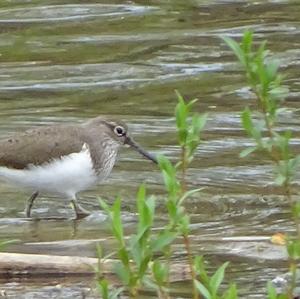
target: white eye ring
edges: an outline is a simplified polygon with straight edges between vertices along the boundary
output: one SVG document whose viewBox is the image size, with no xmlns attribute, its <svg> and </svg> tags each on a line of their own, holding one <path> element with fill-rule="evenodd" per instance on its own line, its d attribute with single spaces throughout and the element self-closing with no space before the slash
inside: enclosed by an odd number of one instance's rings
<svg viewBox="0 0 300 299">
<path fill-rule="evenodd" d="M 125 135 L 126 134 L 125 129 L 121 126 L 116 126 L 114 129 L 114 133 L 118 136 L 120 137 Z"/>
</svg>

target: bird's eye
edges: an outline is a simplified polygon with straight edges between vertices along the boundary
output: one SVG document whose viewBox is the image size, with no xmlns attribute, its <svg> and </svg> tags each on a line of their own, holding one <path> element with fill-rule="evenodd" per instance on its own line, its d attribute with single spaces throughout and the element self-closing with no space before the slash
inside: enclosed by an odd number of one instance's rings
<svg viewBox="0 0 300 299">
<path fill-rule="evenodd" d="M 115 134 L 118 136 L 123 136 L 127 133 L 126 132 L 124 128 L 120 126 L 116 126 L 114 129 Z"/>
</svg>

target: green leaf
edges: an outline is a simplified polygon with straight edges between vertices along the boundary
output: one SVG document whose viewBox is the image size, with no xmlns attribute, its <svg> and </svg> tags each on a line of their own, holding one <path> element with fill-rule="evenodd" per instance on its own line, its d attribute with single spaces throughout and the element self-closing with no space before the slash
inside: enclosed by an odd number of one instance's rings
<svg viewBox="0 0 300 299">
<path fill-rule="evenodd" d="M 144 227 L 150 228 L 152 225 L 154 217 L 155 211 L 155 202 L 154 197 L 150 197 L 150 198 L 146 200 L 146 192 L 145 187 L 143 184 L 139 189 L 137 197 L 137 206 L 139 222 L 138 227 L 138 231 L 144 231 Z"/>
<path fill-rule="evenodd" d="M 172 200 L 168 200 L 166 204 L 168 211 L 168 213 L 171 221 L 176 222 L 177 210 L 177 206 L 176 202 Z"/>
<path fill-rule="evenodd" d="M 162 250 L 167 246 L 171 244 L 176 238 L 178 235 L 179 234 L 175 232 L 166 231 L 162 232 L 153 240 L 152 241 L 150 245 L 152 253 L 153 252 L 157 252 Z"/>
<path fill-rule="evenodd" d="M 177 90 L 175 91 L 178 99 L 178 103 L 175 108 L 176 124 L 178 132 L 178 136 L 180 144 L 184 144 L 187 136 L 187 124 L 188 110 L 188 106 L 186 105 L 184 100 L 180 93 Z"/>
<path fill-rule="evenodd" d="M 142 232 L 140 232 L 139 235 L 132 235 L 129 239 L 129 245 L 128 250 L 133 260 L 138 267 L 140 265 L 142 261 L 145 248 L 143 248 L 143 242 L 140 242 L 140 240 L 143 236 Z M 144 233 L 149 230 L 147 230 L 146 227 Z"/>
<path fill-rule="evenodd" d="M 111 212 L 110 208 L 102 198 L 98 198 L 100 206 L 109 216 L 110 214 L 110 210 Z"/>
<path fill-rule="evenodd" d="M 255 139 L 259 147 L 262 143 L 262 133 L 264 125 L 264 121 L 258 121 L 254 124 L 252 117 L 252 113 L 250 109 L 249 108 L 245 108 L 241 115 L 242 124 L 245 130 L 249 136 Z"/>
<path fill-rule="evenodd" d="M 129 256 L 126 248 L 124 247 L 123 247 L 119 249 L 118 252 L 118 256 L 120 260 L 126 267 L 129 266 Z"/>
<path fill-rule="evenodd" d="M 111 210 L 112 210 L 112 223 L 113 231 L 114 235 L 118 241 L 122 244 L 124 243 L 123 227 L 121 219 L 121 200 L 122 199 L 118 198 L 117 199 L 114 203 Z"/>
<path fill-rule="evenodd" d="M 166 157 L 162 155 L 158 155 L 158 163 L 162 172 L 164 180 L 165 185 L 168 192 L 171 197 L 176 197 L 177 194 L 180 190 L 180 185 L 176 177 L 176 169 Z"/>
<path fill-rule="evenodd" d="M 122 263 L 118 262 L 115 265 L 115 271 L 119 278 L 122 282 L 124 285 L 128 286 L 130 282 L 130 272 L 128 270 Z"/>
<path fill-rule="evenodd" d="M 156 260 L 155 260 L 152 265 L 152 272 L 155 280 L 159 286 L 163 286 L 167 280 L 168 274 L 168 268 L 167 264 L 162 264 L 160 261 Z"/>
<path fill-rule="evenodd" d="M 211 278 L 210 281 L 210 289 L 213 290 L 213 296 L 215 297 L 217 294 L 219 288 L 224 278 L 224 276 L 225 270 L 229 263 L 230 262 L 227 262 L 220 266 Z"/>
<path fill-rule="evenodd" d="M 179 228 L 178 228 L 182 235 L 187 237 L 190 232 L 189 226 L 190 224 L 190 219 L 189 215 L 186 214 L 182 212 L 181 214 L 182 214 L 179 221 Z M 181 208 L 183 209 L 182 206 Z"/>
<path fill-rule="evenodd" d="M 201 188 L 190 190 L 184 193 L 183 195 L 178 201 L 177 205 L 182 205 L 185 200 L 190 197 L 196 193 L 197 193 L 203 190 L 204 189 L 206 188 L 204 187 Z"/>
<path fill-rule="evenodd" d="M 254 151 L 258 149 L 255 147 L 249 147 L 247 148 L 246 148 L 240 152 L 239 156 L 242 158 L 243 158 L 254 152 Z"/>
<path fill-rule="evenodd" d="M 292 210 L 294 217 L 300 218 L 300 202 L 299 200 L 295 202 L 292 207 Z"/>
<path fill-rule="evenodd" d="M 145 274 L 149 267 L 149 265 L 151 261 L 152 255 L 148 255 L 146 256 L 145 256 L 139 266 L 138 273 L 139 279 L 141 279 Z"/>
<path fill-rule="evenodd" d="M 109 283 L 106 279 L 102 279 L 102 280 L 98 282 L 98 288 L 100 292 L 102 299 L 115 299 L 119 298 L 120 294 L 124 291 L 124 288 L 123 287 L 117 288 L 114 287 L 111 291 L 109 288 Z"/>
<path fill-rule="evenodd" d="M 286 176 L 280 173 L 276 176 L 275 180 L 275 184 L 279 186 L 283 186 L 285 183 L 287 178 L 286 177 Z"/>
<path fill-rule="evenodd" d="M 267 286 L 268 294 L 268 299 L 277 299 L 277 295 L 276 290 L 273 285 L 272 282 L 268 282 Z"/>
<path fill-rule="evenodd" d="M 231 284 L 229 288 L 225 294 L 226 295 L 222 297 L 225 299 L 238 299 L 237 290 L 236 285 L 235 284 Z"/>
<path fill-rule="evenodd" d="M 16 239 L 11 239 L 13 240 L 4 240 L 0 241 L 0 251 L 1 251 L 7 247 L 8 246 L 12 244 L 18 243 L 20 240 Z"/>
<path fill-rule="evenodd" d="M 110 293 L 109 299 L 116 299 L 120 298 L 120 296 L 124 290 L 124 287 L 122 287 L 115 289 L 111 290 L 111 295 Z"/>
<path fill-rule="evenodd" d="M 98 282 L 98 287 L 100 291 L 101 295 L 103 299 L 109 299 L 109 295 L 108 282 L 106 279 L 103 279 Z"/>
<path fill-rule="evenodd" d="M 188 111 L 190 111 L 190 110 L 195 103 L 199 101 L 200 100 L 196 98 L 192 100 L 191 100 L 187 103 Z"/>
<path fill-rule="evenodd" d="M 208 276 L 205 268 L 203 256 L 196 256 L 194 260 L 194 265 L 197 275 L 201 277 L 201 281 L 208 286 L 210 279 Z"/>
<path fill-rule="evenodd" d="M 252 136 L 252 132 L 254 127 L 252 119 L 251 112 L 249 108 L 245 108 L 243 112 L 242 113 L 241 117 L 242 121 L 242 124 L 244 128 L 248 134 L 248 135 Z"/>
<path fill-rule="evenodd" d="M 241 48 L 239 44 L 234 40 L 231 38 L 224 36 L 220 37 L 222 38 L 227 45 L 227 46 L 231 48 L 231 49 L 237 57 L 241 63 L 241 64 L 245 66 L 246 65 L 246 61 L 245 58 L 244 53 Z"/>
<path fill-rule="evenodd" d="M 253 39 L 253 32 L 251 30 L 247 30 L 243 33 L 242 44 L 242 49 L 244 53 L 248 53 L 247 54 L 251 52 L 252 43 Z"/>
<path fill-rule="evenodd" d="M 198 114 L 194 114 L 192 118 L 192 127 L 194 132 L 198 134 L 204 128 L 208 118 L 208 114 L 204 114 L 200 115 Z"/>
<path fill-rule="evenodd" d="M 279 66 L 279 62 L 280 61 L 272 59 L 274 60 L 270 61 L 266 64 L 266 71 L 268 78 L 268 79 L 270 82 L 276 79 L 277 74 Z"/>
<path fill-rule="evenodd" d="M 288 240 L 287 247 L 287 251 L 290 258 L 296 260 L 300 257 L 300 240 L 296 239 L 297 240 Z"/>
<path fill-rule="evenodd" d="M 207 299 L 213 299 L 213 298 L 209 291 L 202 283 L 197 280 L 194 280 L 194 282 L 195 286 L 199 293 Z"/>
</svg>

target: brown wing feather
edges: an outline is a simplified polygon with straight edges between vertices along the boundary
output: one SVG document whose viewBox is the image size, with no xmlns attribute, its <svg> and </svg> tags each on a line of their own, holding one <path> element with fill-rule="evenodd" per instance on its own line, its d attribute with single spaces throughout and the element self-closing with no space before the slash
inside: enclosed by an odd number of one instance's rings
<svg viewBox="0 0 300 299">
<path fill-rule="evenodd" d="M 22 169 L 26 168 L 29 164 L 39 165 L 48 162 L 52 159 L 59 158 L 62 156 L 67 155 L 73 152 L 79 152 L 83 147 L 82 131 L 80 126 L 72 125 L 74 126 L 55 126 L 33 129 L 6 139 L 0 140 L 0 166 L 4 166 L 12 168 Z"/>
</svg>

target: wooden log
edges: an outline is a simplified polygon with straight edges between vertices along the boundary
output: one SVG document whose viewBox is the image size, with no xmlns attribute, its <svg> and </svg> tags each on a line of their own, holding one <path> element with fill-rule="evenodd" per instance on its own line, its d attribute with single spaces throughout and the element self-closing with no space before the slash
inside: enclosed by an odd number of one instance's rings
<svg viewBox="0 0 300 299">
<path fill-rule="evenodd" d="M 46 255 L 32 254 L 10 253 L 0 252 L 0 277 L 4 277 L 6 278 L 10 277 L 25 276 L 29 277 L 36 276 L 45 276 L 54 274 L 59 276 L 86 275 L 94 275 L 96 267 L 98 266 L 98 259 L 94 258 L 90 258 L 73 256 L 62 256 Z"/>
<path fill-rule="evenodd" d="M 101 274 L 109 276 L 115 276 L 113 269 L 116 260 L 110 259 L 102 259 L 100 262 L 98 258 L 93 258 L 74 256 L 66 256 L 48 255 L 32 254 L 10 253 L 0 252 L 0 278 L 4 279 L 17 278 L 43 278 L 51 276 L 60 277 L 85 276 L 94 276 L 99 265 L 101 265 Z M 188 266 L 184 262 L 171 265 L 170 276 L 170 282 L 186 281 L 186 280 L 190 279 Z"/>
</svg>

